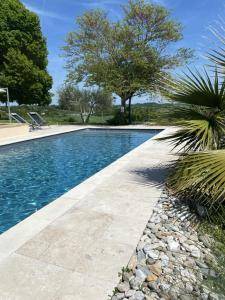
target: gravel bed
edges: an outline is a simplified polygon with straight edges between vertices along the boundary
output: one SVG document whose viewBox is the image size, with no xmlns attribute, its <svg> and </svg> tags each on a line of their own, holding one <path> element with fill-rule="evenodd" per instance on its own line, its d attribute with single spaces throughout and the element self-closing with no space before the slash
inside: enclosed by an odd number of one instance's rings
<svg viewBox="0 0 225 300">
<path fill-rule="evenodd" d="M 214 241 L 210 236 L 199 233 L 194 221 L 193 216 L 185 205 L 181 205 L 176 198 L 163 193 L 145 229 L 134 254 L 131 258 L 127 267 L 122 270 L 122 278 L 116 288 L 110 300 L 146 300 L 169 299 L 174 300 L 178 299 L 185 300 L 199 299 L 206 300 L 212 300 L 225 299 L 225 297 L 217 294 L 209 290 L 204 284 L 204 280 L 210 277 L 217 277 L 216 269 L 217 261 L 211 250 Z"/>
</svg>

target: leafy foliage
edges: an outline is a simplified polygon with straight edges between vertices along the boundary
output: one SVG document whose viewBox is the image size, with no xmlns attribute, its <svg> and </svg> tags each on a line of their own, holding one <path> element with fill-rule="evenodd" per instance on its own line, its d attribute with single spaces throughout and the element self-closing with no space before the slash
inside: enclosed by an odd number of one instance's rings
<svg viewBox="0 0 225 300">
<path fill-rule="evenodd" d="M 217 37 L 220 42 L 220 44 L 216 50 L 214 49 L 212 49 L 210 53 L 207 56 L 211 62 L 213 62 L 217 67 L 217 68 L 222 75 L 225 75 L 225 29 L 222 24 L 221 29 L 220 31 L 219 31 L 215 29 L 212 30 L 213 34 Z"/>
<path fill-rule="evenodd" d="M 166 87 L 166 93 L 169 98 L 174 101 L 183 103 L 193 105 L 208 107 L 220 110 L 224 109 L 225 89 L 225 82 L 220 83 L 219 80 L 218 74 L 216 71 L 213 80 L 205 69 L 204 74 L 202 74 L 198 71 L 194 72 L 189 69 L 189 73 L 185 73 L 172 81 L 168 81 L 164 83 Z"/>
<path fill-rule="evenodd" d="M 38 16 L 26 9 L 22 3 L 18 0 L 5 0 L 0 3 L 0 79 L 0 86 L 9 88 L 11 101 L 16 101 L 20 104 L 34 104 L 45 105 L 51 103 L 51 96 L 49 92 L 52 86 L 52 79 L 47 71 L 47 53 L 46 42 L 42 35 Z M 6 99 L 2 93 L 0 96 L 0 101 L 5 102 Z"/>
<path fill-rule="evenodd" d="M 215 112 L 206 108 L 193 107 L 189 108 L 180 108 L 180 112 L 187 118 L 187 116 L 191 116 L 193 119 L 188 120 L 176 123 L 180 128 L 174 133 L 158 140 L 171 140 L 171 144 L 173 144 L 174 148 L 178 148 L 178 151 L 182 151 L 187 152 L 192 151 L 211 150 L 220 148 L 221 142 L 225 132 L 225 126 L 224 119 L 219 112 Z"/>
<path fill-rule="evenodd" d="M 175 43 L 182 38 L 182 29 L 181 24 L 172 19 L 168 10 L 161 6 L 145 2 L 144 0 L 130 1 L 127 6 L 123 7 L 124 14 L 124 18 L 116 22 L 110 22 L 105 12 L 100 10 L 94 10 L 87 12 L 82 16 L 77 19 L 78 29 L 68 34 L 67 43 L 63 50 L 67 59 L 68 79 L 77 82 L 83 81 L 88 85 L 96 85 L 118 95 L 121 99 L 121 103 L 125 107 L 127 100 L 131 101 L 132 97 L 143 93 L 155 91 L 158 85 L 158 77 L 169 70 L 181 64 L 192 56 L 192 52 L 188 49 L 180 49 L 171 55 L 168 49 L 171 43 Z"/>
<path fill-rule="evenodd" d="M 214 151 L 191 153 L 185 156 L 178 163 L 175 169 L 175 171 L 171 176 L 169 181 L 173 188 L 181 193 L 187 190 L 191 190 L 196 192 L 198 196 L 213 204 L 217 202 L 224 202 L 225 190 L 225 150 L 214 150 Z"/>
<path fill-rule="evenodd" d="M 59 104 L 62 109 L 79 110 L 82 122 L 84 123 L 88 123 L 91 115 L 95 112 L 102 112 L 111 109 L 113 100 L 111 94 L 106 91 L 101 89 L 93 90 L 84 90 L 86 89 L 81 90 L 75 86 L 69 84 L 62 87 L 58 90 L 59 100 Z"/>
<path fill-rule="evenodd" d="M 189 199 L 189 201 L 203 204 L 208 210 L 208 216 L 213 222 L 216 218 L 221 224 L 225 224 L 224 220 L 225 210 L 225 152 L 224 148 L 225 126 L 225 85 L 223 73 L 224 69 L 224 57 L 225 50 L 224 45 L 224 38 L 220 38 L 223 46 L 218 50 L 212 51 L 208 57 L 215 64 L 213 67 L 215 71 L 212 75 L 205 70 L 203 74 L 198 71 L 190 71 L 174 81 L 167 81 L 167 86 L 166 91 L 169 99 L 184 104 L 183 110 L 187 116 L 192 114 L 193 119 L 180 123 L 180 129 L 172 135 L 165 138 L 171 140 L 175 147 L 187 154 L 181 156 L 177 163 L 173 172 L 170 176 L 168 182 L 170 187 L 183 199 Z"/>
</svg>

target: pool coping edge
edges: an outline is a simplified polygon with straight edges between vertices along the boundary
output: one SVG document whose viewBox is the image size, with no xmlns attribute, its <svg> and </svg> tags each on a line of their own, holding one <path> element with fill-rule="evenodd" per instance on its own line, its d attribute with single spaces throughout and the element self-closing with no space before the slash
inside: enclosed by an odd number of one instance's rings
<svg viewBox="0 0 225 300">
<path fill-rule="evenodd" d="M 2 261 L 13 253 L 24 244 L 49 225 L 55 220 L 66 213 L 70 209 L 79 201 L 92 191 L 108 177 L 116 172 L 123 167 L 123 165 L 127 163 L 127 160 L 131 159 L 132 155 L 144 148 L 151 143 L 153 144 L 158 137 L 166 136 L 170 127 L 168 127 L 157 134 L 129 152 L 113 162 L 109 165 L 93 175 L 61 196 L 31 215 L 2 234 L 0 236 L 0 261 Z M 146 127 L 138 128 L 141 129 L 149 130 L 153 129 L 159 129 L 161 128 Z M 90 129 L 100 128 L 95 126 L 82 128 Z M 124 127 L 120 128 L 116 127 L 116 129 L 129 129 Z M 83 129 L 81 128 L 70 131 L 69 132 Z M 104 127 L 109 129 L 114 127 Z M 135 126 L 133 129 L 137 129 Z"/>
</svg>

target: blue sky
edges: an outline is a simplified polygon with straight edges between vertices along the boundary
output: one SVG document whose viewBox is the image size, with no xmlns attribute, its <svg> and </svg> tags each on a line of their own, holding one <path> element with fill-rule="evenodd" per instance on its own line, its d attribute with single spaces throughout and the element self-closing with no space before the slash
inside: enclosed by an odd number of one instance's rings
<svg viewBox="0 0 225 300">
<path fill-rule="evenodd" d="M 58 88 L 63 82 L 66 76 L 66 72 L 64 68 L 64 59 L 59 55 L 63 53 L 60 49 L 64 44 L 66 34 L 76 28 L 75 21 L 76 17 L 82 14 L 85 10 L 97 8 L 102 8 L 107 10 L 110 18 L 117 19 L 121 17 L 121 5 L 128 2 L 124 0 L 40 0 L 22 0 L 27 8 L 35 12 L 40 16 L 43 34 L 47 39 L 47 43 L 49 51 L 49 64 L 48 69 L 54 80 L 53 93 L 55 93 Z M 213 41 L 212 36 L 208 28 L 211 26 L 217 26 L 217 20 L 224 16 L 225 8 L 224 0 L 157 0 L 153 2 L 166 6 L 172 11 L 172 16 L 182 23 L 184 27 L 184 39 L 176 45 L 180 47 L 188 47 L 196 50 L 196 55 L 199 56 L 212 46 Z M 201 66 L 205 60 L 201 58 L 195 61 L 195 66 Z M 55 97 L 54 102 L 58 99 Z"/>
</svg>

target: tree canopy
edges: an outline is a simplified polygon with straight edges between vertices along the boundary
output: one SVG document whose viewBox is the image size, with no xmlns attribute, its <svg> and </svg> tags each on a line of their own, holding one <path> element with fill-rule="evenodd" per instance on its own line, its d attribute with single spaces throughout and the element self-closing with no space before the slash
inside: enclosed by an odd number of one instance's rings
<svg viewBox="0 0 225 300">
<path fill-rule="evenodd" d="M 113 93 L 117 94 L 121 99 L 121 103 L 125 107 L 127 100 L 131 101 L 132 97 L 143 93 L 155 91 L 158 85 L 158 78 L 173 68 L 188 60 L 192 55 L 192 50 L 184 48 L 172 51 L 170 45 L 182 39 L 182 28 L 181 24 L 172 19 L 169 11 L 165 8 L 159 5 L 148 3 L 143 0 L 130 0 L 127 5 L 123 7 L 123 11 L 124 15 L 122 19 L 116 22 L 110 21 L 106 12 L 98 9 L 86 12 L 77 19 L 78 29 L 68 34 L 64 51 L 67 58 L 68 80 L 79 82 L 83 81 L 88 85 L 96 85 L 108 90 Z"/>
<path fill-rule="evenodd" d="M 0 79 L 0 87 L 8 87 L 10 92 L 10 99 L 13 101 L 17 101 L 18 104 L 33 104 L 46 105 L 51 102 L 50 90 L 52 86 L 52 79 L 47 70 L 47 55 L 48 55 L 45 38 L 42 35 L 39 18 L 35 13 L 31 12 L 18 0 L 5 0 L 0 2 Z M 5 102 L 4 94 L 0 94 L 0 101 Z"/>
<path fill-rule="evenodd" d="M 88 123 L 91 116 L 94 112 L 101 112 L 109 110 L 112 106 L 113 97 L 110 93 L 105 90 L 101 89 L 92 90 L 84 89 L 80 89 L 77 87 L 70 84 L 65 84 L 58 90 L 59 102 L 59 106 L 63 109 L 72 110 L 79 110 L 80 115 L 83 123 Z"/>
</svg>

